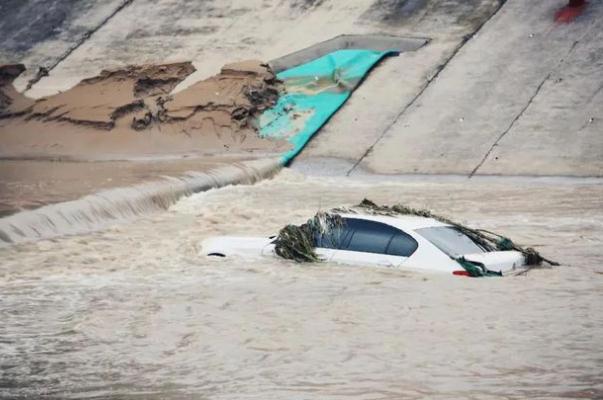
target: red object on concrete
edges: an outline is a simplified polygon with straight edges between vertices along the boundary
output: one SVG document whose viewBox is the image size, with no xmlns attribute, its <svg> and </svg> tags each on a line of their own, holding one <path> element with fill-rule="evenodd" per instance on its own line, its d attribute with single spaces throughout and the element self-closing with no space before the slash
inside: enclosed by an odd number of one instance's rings
<svg viewBox="0 0 603 400">
<path fill-rule="evenodd" d="M 586 0 L 569 0 L 568 5 L 564 7 L 557 12 L 555 16 L 555 21 L 559 23 L 570 23 L 582 13 L 587 4 Z"/>
</svg>

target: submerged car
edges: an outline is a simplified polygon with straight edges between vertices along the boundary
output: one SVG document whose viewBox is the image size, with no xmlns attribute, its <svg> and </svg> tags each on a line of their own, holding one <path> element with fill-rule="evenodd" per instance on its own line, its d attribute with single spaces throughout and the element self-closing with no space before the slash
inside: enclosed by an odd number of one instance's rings
<svg viewBox="0 0 603 400">
<path fill-rule="evenodd" d="M 482 276 L 503 275 L 521 271 L 526 264 L 526 258 L 522 252 L 513 250 L 493 251 L 466 234 L 457 226 L 441 222 L 436 219 L 410 215 L 394 216 L 339 213 L 341 223 L 327 231 L 315 232 L 312 239 L 315 253 L 323 261 L 364 266 L 380 266 L 446 273 L 463 276 Z M 208 239 L 202 242 L 202 252 L 207 256 L 252 258 L 266 256 L 277 256 L 275 249 L 277 237 L 236 237 L 223 236 Z"/>
</svg>

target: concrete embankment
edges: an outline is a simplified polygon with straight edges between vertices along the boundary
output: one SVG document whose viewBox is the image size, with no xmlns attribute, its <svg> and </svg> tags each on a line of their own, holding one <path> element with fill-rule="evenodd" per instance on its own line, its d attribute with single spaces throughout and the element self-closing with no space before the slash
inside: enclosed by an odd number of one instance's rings
<svg viewBox="0 0 603 400">
<path fill-rule="evenodd" d="M 0 45 L 0 64 L 13 63 L 26 63 L 29 69 L 22 78 L 22 90 L 46 76 L 48 72 L 68 57 L 82 44 L 88 40 L 92 35 L 125 7 L 129 5 L 134 0 L 107 0 L 100 2 L 93 0 L 5 0 L 0 3 L 0 35 L 3 39 Z"/>
<path fill-rule="evenodd" d="M 376 73 L 357 93 L 348 105 L 321 134 L 298 161 L 300 168 L 321 173 L 334 168 L 341 174 L 375 173 L 384 174 L 457 174 L 469 176 L 477 174 L 522 175 L 601 176 L 603 172 L 603 98 L 603 2 L 591 2 L 583 14 L 570 24 L 559 24 L 554 21 L 555 11 L 567 2 L 510 0 L 443 65 L 434 79 L 407 81 L 417 69 L 412 67 L 397 76 Z M 405 57 L 422 58 L 440 44 L 435 40 L 423 50 L 408 54 L 382 68 L 387 69 L 397 62 L 405 64 Z M 351 135 L 362 137 L 359 147 L 345 146 Z M 388 106 L 399 101 L 393 114 L 386 117 Z"/>
<path fill-rule="evenodd" d="M 566 0 L 525 2 L 520 0 L 416 1 L 355 0 L 339 4 L 333 1 L 289 1 L 179 2 L 138 0 L 130 2 L 108 2 L 101 7 L 84 2 L 71 8 L 66 0 L 55 0 L 49 9 L 65 18 L 44 19 L 44 26 L 54 23 L 58 35 L 28 36 L 27 45 L 19 47 L 14 33 L 1 51 L 1 59 L 21 58 L 33 71 L 38 66 L 54 66 L 28 93 L 34 97 L 66 89 L 107 67 L 107 59 L 116 66 L 139 62 L 166 62 L 192 59 L 197 70 L 178 86 L 182 88 L 216 72 L 224 63 L 245 58 L 273 59 L 338 35 L 375 33 L 430 38 L 429 44 L 415 52 L 405 53 L 379 67 L 298 158 L 297 165 L 333 174 L 355 174 L 362 170 L 382 174 L 478 174 L 600 176 L 602 172 L 603 146 L 600 133 L 603 109 L 601 40 L 603 4 L 591 1 L 584 13 L 571 24 L 555 24 L 554 15 Z M 14 4 L 14 19 L 24 21 L 35 19 L 34 2 Z M 68 51 L 68 55 L 59 60 L 43 50 L 48 47 Z M 18 88 L 25 88 L 29 77 L 25 76 L 16 81 Z"/>
<path fill-rule="evenodd" d="M 164 131 L 140 135 L 128 131 L 134 142 L 142 142 L 142 152 L 124 145 L 121 135 L 109 151 L 101 151 L 107 144 L 107 137 L 117 132 L 79 132 L 67 141 L 59 140 L 74 121 L 71 114 L 78 113 L 96 95 L 73 102 L 79 108 L 65 113 L 64 100 L 85 86 L 77 82 L 96 82 L 106 68 L 116 70 L 130 64 L 184 65 L 183 61 L 192 60 L 196 70 L 175 89 L 175 96 L 179 97 L 183 88 L 194 87 L 196 83 L 218 71 L 222 64 L 250 57 L 276 60 L 285 55 L 341 34 L 364 34 L 377 32 L 392 35 L 392 42 L 416 49 L 437 33 L 443 37 L 455 32 L 445 46 L 431 46 L 427 52 L 429 68 L 433 67 L 444 53 L 450 54 L 463 35 L 473 31 L 499 7 L 499 1 L 449 2 L 437 1 L 432 4 L 357 0 L 336 6 L 323 2 L 234 2 L 227 4 L 188 2 L 111 1 L 98 5 L 93 2 L 72 3 L 66 0 L 55 0 L 42 4 L 34 0 L 26 2 L 11 2 L 2 4 L 3 16 L 0 28 L 7 40 L 0 47 L 0 62 L 5 63 L 23 62 L 28 69 L 14 81 L 16 88 L 33 98 L 47 97 L 33 108 L 58 101 L 59 108 L 47 107 L 53 120 L 40 124 L 39 118 L 30 119 L 26 115 L 27 139 L 13 121 L 5 119 L 3 131 L 13 147 L 3 145 L 4 156 L 11 160 L 2 161 L 3 213 L 72 199 L 123 184 L 152 180 L 159 174 L 178 175 L 184 172 L 184 165 L 201 171 L 223 162 L 225 157 L 166 161 L 155 150 L 166 151 Z M 179 140 L 180 146 L 168 155 L 172 158 L 185 153 L 207 151 L 207 141 L 196 143 L 190 137 Z M 361 152 L 372 139 L 370 131 L 360 137 L 354 148 Z M 239 161 L 267 155 L 259 154 L 230 155 L 230 159 Z M 405 55 L 395 60 L 396 68 L 404 68 Z M 47 130 L 40 143 L 36 143 L 37 131 Z M 145 175 L 143 166 L 160 159 Z M 73 167 L 83 175 L 79 180 L 68 170 Z M 337 136 L 327 128 L 321 136 Z M 35 32 L 20 27 L 36 25 Z M 94 159 L 95 164 L 73 163 Z M 55 124 L 51 129 L 45 129 L 44 123 Z M 272 22 L 258 27 L 259 20 Z M 415 74 L 422 75 L 424 71 L 415 67 Z M 178 81 L 191 72 L 187 68 Z M 46 118 L 46 114 L 37 112 L 36 116 Z M 411 39 L 395 38 L 412 35 Z M 231 136 L 222 135 L 222 142 Z M 365 121 L 375 116 L 367 114 Z M 79 149 L 67 149 L 79 144 Z M 38 13 L 42 6 L 47 12 Z M 110 118 L 109 123 L 119 125 Z"/>
<path fill-rule="evenodd" d="M 55 55 L 42 54 L 41 49 L 51 46 L 73 49 L 49 72 L 49 76 L 40 80 L 28 93 L 35 97 L 49 94 L 71 87 L 84 78 L 96 75 L 110 63 L 116 67 L 136 63 L 162 63 L 192 60 L 197 70 L 183 83 L 182 87 L 217 73 L 222 65 L 238 60 L 249 59 L 271 60 L 342 34 L 365 34 L 372 33 L 441 38 L 426 52 L 432 55 L 420 56 L 416 64 L 407 64 L 400 69 L 406 75 L 414 70 L 422 79 L 430 75 L 431 67 L 436 67 L 448 57 L 465 34 L 470 34 L 493 14 L 501 4 L 501 0 L 408 1 L 364 0 L 341 1 L 263 0 L 219 2 L 135 0 L 120 8 L 121 2 L 114 1 L 113 6 L 73 8 L 69 0 L 53 0 L 52 6 L 56 13 L 63 12 L 68 16 L 54 27 L 58 32 L 72 32 L 82 19 L 100 21 L 90 36 L 80 43 L 74 34 L 63 34 L 51 40 L 40 37 L 29 45 L 30 50 L 18 53 L 16 59 L 13 51 L 1 51 L 0 59 L 25 63 L 31 71 L 38 66 L 52 66 L 57 60 Z M 29 24 L 38 18 L 35 7 L 17 4 L 15 8 L 23 11 L 15 16 L 22 25 Z M 25 76 L 16 82 L 19 88 L 24 88 L 28 80 Z"/>
</svg>

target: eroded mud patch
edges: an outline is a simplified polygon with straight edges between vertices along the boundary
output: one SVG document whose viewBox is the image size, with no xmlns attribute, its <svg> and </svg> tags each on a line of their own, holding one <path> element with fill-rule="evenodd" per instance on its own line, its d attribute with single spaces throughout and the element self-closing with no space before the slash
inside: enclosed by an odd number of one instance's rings
<svg viewBox="0 0 603 400">
<path fill-rule="evenodd" d="M 253 121 L 260 112 L 275 104 L 283 87 L 268 66 L 259 61 L 252 60 L 224 66 L 219 74 L 197 83 L 178 93 L 173 93 L 174 88 L 195 70 L 191 62 L 185 62 L 159 65 L 140 65 L 111 70 L 104 70 L 97 76 L 83 80 L 71 89 L 55 95 L 35 100 L 25 97 L 13 87 L 12 82 L 25 68 L 21 65 L 0 66 L 0 141 L 4 157 L 40 157 L 95 158 L 118 154 L 143 155 L 190 151 L 205 152 L 224 152 L 234 149 L 276 151 L 284 148 L 282 143 L 258 138 Z"/>
</svg>

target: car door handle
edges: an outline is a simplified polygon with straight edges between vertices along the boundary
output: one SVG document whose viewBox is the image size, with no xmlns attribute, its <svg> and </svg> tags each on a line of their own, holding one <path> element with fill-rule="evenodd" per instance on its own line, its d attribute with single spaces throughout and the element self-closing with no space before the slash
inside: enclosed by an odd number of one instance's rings
<svg viewBox="0 0 603 400">
<path fill-rule="evenodd" d="M 379 266 L 390 267 L 396 267 L 397 265 L 392 260 L 388 259 L 380 259 L 376 262 Z"/>
</svg>

